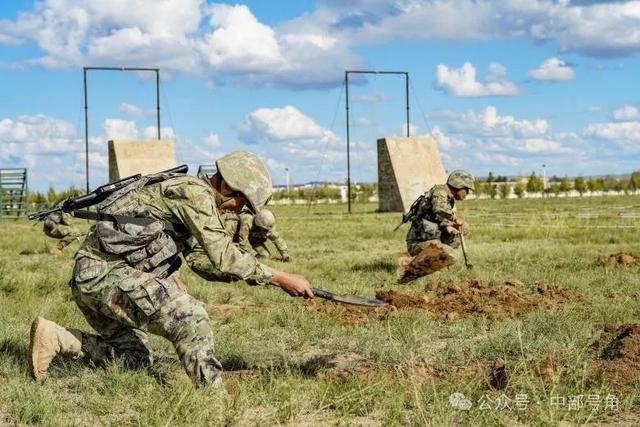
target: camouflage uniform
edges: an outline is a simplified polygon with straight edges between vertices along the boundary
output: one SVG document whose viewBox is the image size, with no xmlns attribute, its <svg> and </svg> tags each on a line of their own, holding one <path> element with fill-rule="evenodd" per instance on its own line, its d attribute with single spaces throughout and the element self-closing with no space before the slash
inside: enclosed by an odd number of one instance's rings
<svg viewBox="0 0 640 427">
<path fill-rule="evenodd" d="M 76 230 L 69 221 L 71 215 L 61 212 L 53 212 L 46 217 L 43 222 L 43 232 L 49 237 L 60 240 L 58 246 L 59 250 L 64 248 L 83 235 L 80 231 Z"/>
<path fill-rule="evenodd" d="M 271 229 L 266 229 L 255 225 L 254 222 L 255 215 L 243 209 L 239 214 L 229 213 L 225 214 L 225 227 L 227 231 L 242 250 L 261 258 L 267 258 L 271 255 L 266 245 L 267 240 L 271 241 L 279 252 L 282 259 L 289 259 L 289 251 L 285 241 L 279 234 L 274 225 Z"/>
<path fill-rule="evenodd" d="M 152 357 L 148 342 L 148 331 L 171 340 L 187 373 L 196 385 L 211 384 L 219 375 L 222 367 L 214 356 L 213 336 L 207 313 L 201 303 L 178 288 L 175 280 L 181 263 L 180 253 L 195 272 L 208 280 L 227 281 L 244 280 L 252 284 L 265 284 L 270 282 L 275 271 L 261 264 L 252 256 L 239 250 L 226 232 L 222 219 L 216 207 L 214 190 L 205 181 L 189 176 L 179 175 L 148 185 L 145 178 L 130 185 L 112 195 L 100 205 L 100 212 L 158 219 L 147 226 L 99 221 L 91 229 L 75 258 L 76 262 L 70 286 L 76 303 L 98 335 L 82 332 L 82 352 L 98 362 L 119 357 L 129 368 L 152 364 Z"/>
<path fill-rule="evenodd" d="M 456 217 L 455 200 L 451 192 L 446 184 L 440 184 L 433 187 L 426 193 L 424 198 L 418 208 L 417 214 L 412 222 L 406 238 L 407 249 L 410 255 L 414 256 L 418 254 L 422 249 L 430 244 L 434 244 L 441 248 L 455 260 L 457 256 L 455 249 L 459 246 L 459 241 L 457 237 L 448 233 L 445 228 L 448 226 L 454 226 Z"/>
</svg>

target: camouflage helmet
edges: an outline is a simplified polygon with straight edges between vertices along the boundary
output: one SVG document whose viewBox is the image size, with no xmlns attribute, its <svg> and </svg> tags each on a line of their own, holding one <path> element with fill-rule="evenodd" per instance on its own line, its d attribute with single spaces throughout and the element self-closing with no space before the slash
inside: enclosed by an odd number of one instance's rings
<svg viewBox="0 0 640 427">
<path fill-rule="evenodd" d="M 266 209 L 262 209 L 259 213 L 255 215 L 254 220 L 254 225 L 267 230 L 271 230 L 275 226 L 276 220 L 275 216 L 271 211 Z"/>
<path fill-rule="evenodd" d="M 269 173 L 264 164 L 257 155 L 244 151 L 235 151 L 219 158 L 216 162 L 216 168 L 224 180 L 231 189 L 240 193 L 247 199 L 250 209 L 254 212 L 258 212 L 269 200 L 273 192 L 272 185 L 272 181 Z"/>
<path fill-rule="evenodd" d="M 466 171 L 462 170 L 454 170 L 449 176 L 447 180 L 447 184 L 451 187 L 458 189 L 466 188 L 475 191 L 474 180 L 473 175 Z"/>
</svg>

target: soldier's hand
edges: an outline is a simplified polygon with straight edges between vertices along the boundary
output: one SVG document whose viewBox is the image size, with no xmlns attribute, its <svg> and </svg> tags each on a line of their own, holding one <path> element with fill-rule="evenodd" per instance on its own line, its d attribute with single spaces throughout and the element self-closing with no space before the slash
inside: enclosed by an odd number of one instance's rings
<svg viewBox="0 0 640 427">
<path fill-rule="evenodd" d="M 289 262 L 291 261 L 291 257 L 288 255 L 284 255 L 281 257 L 281 261 L 284 262 Z"/>
<path fill-rule="evenodd" d="M 453 226 L 447 226 L 445 230 L 446 230 L 448 234 L 453 235 L 457 235 L 459 234 L 459 230 Z"/>
<path fill-rule="evenodd" d="M 279 287 L 284 291 L 290 295 L 296 297 L 312 298 L 314 296 L 309 283 L 303 276 L 279 271 L 273 277 L 271 281 L 274 285 Z"/>
<path fill-rule="evenodd" d="M 465 221 L 461 218 L 456 218 L 455 220 L 455 224 L 458 229 L 460 229 L 465 223 Z"/>
</svg>

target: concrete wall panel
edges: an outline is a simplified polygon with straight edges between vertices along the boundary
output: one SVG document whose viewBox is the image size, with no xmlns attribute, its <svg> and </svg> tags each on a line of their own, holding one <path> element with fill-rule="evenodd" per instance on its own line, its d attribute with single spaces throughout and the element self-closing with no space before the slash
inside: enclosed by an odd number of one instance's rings
<svg viewBox="0 0 640 427">
<path fill-rule="evenodd" d="M 417 197 L 434 185 L 446 182 L 447 175 L 441 160 L 437 142 L 431 137 L 396 137 L 377 140 L 378 162 L 378 177 L 379 211 L 406 212 Z"/>
<path fill-rule="evenodd" d="M 144 175 L 158 172 L 178 166 L 176 158 L 175 145 L 174 141 L 154 140 L 147 141 L 125 140 L 113 140 L 108 142 L 109 172 L 109 181 L 112 182 L 128 176 L 140 173 Z"/>
</svg>

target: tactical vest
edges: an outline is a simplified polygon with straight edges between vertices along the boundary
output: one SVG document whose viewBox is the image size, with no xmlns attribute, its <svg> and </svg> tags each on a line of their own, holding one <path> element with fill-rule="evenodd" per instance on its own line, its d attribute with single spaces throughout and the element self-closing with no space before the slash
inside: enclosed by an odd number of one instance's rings
<svg viewBox="0 0 640 427">
<path fill-rule="evenodd" d="M 159 219 L 147 225 L 141 225 L 130 223 L 119 223 L 108 221 L 97 221 L 95 227 L 95 234 L 102 250 L 108 253 L 120 256 L 132 267 L 145 272 L 150 272 L 161 277 L 165 277 L 178 269 L 181 262 L 179 255 L 185 247 L 186 241 L 190 236 L 187 232 L 167 231 L 167 222 Z M 138 195 L 140 191 L 150 181 L 146 176 L 115 192 L 98 205 L 98 213 L 135 217 L 154 218 L 145 206 L 140 203 Z M 175 177 L 175 174 L 167 174 L 161 177 L 160 181 Z M 157 178 L 154 183 L 158 182 Z"/>
<path fill-rule="evenodd" d="M 412 221 L 410 229 L 407 236 L 407 241 L 422 241 L 440 239 L 442 235 L 442 233 L 431 203 L 433 194 L 436 187 L 434 186 L 426 193 L 423 201 L 418 208 L 415 216 Z M 454 204 L 450 202 L 452 209 Z"/>
</svg>

